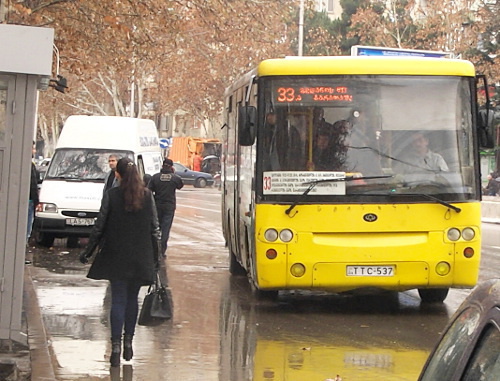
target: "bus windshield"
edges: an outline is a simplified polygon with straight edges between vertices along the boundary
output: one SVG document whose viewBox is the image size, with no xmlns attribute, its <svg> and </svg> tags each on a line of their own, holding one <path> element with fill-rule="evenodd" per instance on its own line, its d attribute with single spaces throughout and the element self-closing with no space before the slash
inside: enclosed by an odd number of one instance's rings
<svg viewBox="0 0 500 381">
<path fill-rule="evenodd" d="M 303 195 L 313 181 L 339 179 L 334 181 L 321 181 L 307 192 L 307 197 L 337 197 L 357 195 L 380 201 L 380 197 L 402 198 L 407 201 L 409 195 L 432 195 L 448 202 L 478 198 L 474 163 L 471 96 L 472 78 L 445 76 L 348 76 L 297 76 L 261 78 L 261 112 L 258 133 L 259 174 L 262 196 L 269 200 L 286 200 L 288 196 Z"/>
</svg>

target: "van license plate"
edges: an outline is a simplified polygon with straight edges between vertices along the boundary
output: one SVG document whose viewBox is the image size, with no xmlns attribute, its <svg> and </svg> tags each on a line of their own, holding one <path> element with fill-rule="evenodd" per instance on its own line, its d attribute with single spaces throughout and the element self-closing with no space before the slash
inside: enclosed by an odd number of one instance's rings
<svg viewBox="0 0 500 381">
<path fill-rule="evenodd" d="M 95 219 L 93 218 L 67 218 L 66 221 L 66 225 L 77 226 L 93 226 L 95 223 Z"/>
<path fill-rule="evenodd" d="M 391 277 L 395 275 L 395 266 L 347 266 L 346 271 L 346 276 L 359 276 L 366 277 L 370 276 L 387 277 Z"/>
</svg>

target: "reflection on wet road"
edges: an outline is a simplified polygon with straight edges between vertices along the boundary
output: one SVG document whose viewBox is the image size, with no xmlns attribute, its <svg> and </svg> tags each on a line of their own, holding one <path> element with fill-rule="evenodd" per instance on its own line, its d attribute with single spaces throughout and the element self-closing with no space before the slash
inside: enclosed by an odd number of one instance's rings
<svg viewBox="0 0 500 381">
<path fill-rule="evenodd" d="M 338 374 L 344 380 L 415 381 L 425 360 L 450 315 L 468 292 L 451 293 L 445 305 L 423 307 L 416 293 L 376 293 L 361 295 L 337 295 L 318 293 L 283 292 L 275 302 L 254 300 L 246 278 L 229 276 L 228 257 L 220 226 L 220 192 L 215 189 L 198 189 L 187 187 L 178 193 L 178 207 L 169 243 L 167 266 L 168 277 L 174 300 L 174 318 L 159 327 L 138 327 L 134 341 L 134 359 L 110 371 L 108 355 L 110 351 L 108 318 L 109 308 L 109 295 L 106 282 L 94 281 L 85 278 L 88 267 L 77 262 L 80 249 L 66 249 L 64 240 L 57 240 L 53 249 L 32 248 L 33 262 L 32 275 L 57 364 L 56 373 L 59 380 L 106 380 L 187 381 L 191 380 L 222 381 L 317 381 L 334 380 Z M 140 300 L 147 291 L 143 287 Z"/>
</svg>

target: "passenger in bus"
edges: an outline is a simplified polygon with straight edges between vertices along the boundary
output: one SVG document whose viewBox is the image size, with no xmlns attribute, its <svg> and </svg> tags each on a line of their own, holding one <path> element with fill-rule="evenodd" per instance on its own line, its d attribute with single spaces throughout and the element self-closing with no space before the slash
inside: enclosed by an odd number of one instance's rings
<svg viewBox="0 0 500 381">
<path fill-rule="evenodd" d="M 320 171 L 331 170 L 333 169 L 330 163 L 332 152 L 330 145 L 330 134 L 325 130 L 320 130 L 317 135 L 314 147 L 313 156 L 313 160 L 307 163 L 308 170 L 315 171 L 313 170 Z"/>
<path fill-rule="evenodd" d="M 278 154 L 276 146 L 276 114 L 273 112 L 271 112 L 266 115 L 264 126 L 264 154 L 268 156 L 268 158 L 262 162 L 270 166 L 266 169 L 274 170 L 278 170 L 280 168 Z"/>
<path fill-rule="evenodd" d="M 397 166 L 399 172 L 405 174 L 410 174 L 426 172 L 445 172 L 449 171 L 448 165 L 441 155 L 430 150 L 429 145 L 429 138 L 423 133 L 417 132 L 412 134 L 411 138 L 411 142 L 408 155 L 402 158 Z"/>
<path fill-rule="evenodd" d="M 346 138 L 349 132 L 350 125 L 348 121 L 344 120 L 337 121 L 333 125 L 323 120 L 320 120 L 319 129 L 315 124 L 315 129 L 317 133 L 314 146 L 313 147 L 313 159 L 312 163 L 308 163 L 308 170 L 331 171 L 344 171 L 345 169 L 347 147 L 345 143 Z"/>
<path fill-rule="evenodd" d="M 302 140 L 294 119 L 292 114 L 283 114 L 278 115 L 274 113 L 270 113 L 266 116 L 265 131 L 265 146 L 264 150 L 268 153 L 269 159 L 269 169 L 273 171 L 303 170 L 305 166 L 305 160 L 303 152 L 305 148 L 305 144 Z"/>
</svg>

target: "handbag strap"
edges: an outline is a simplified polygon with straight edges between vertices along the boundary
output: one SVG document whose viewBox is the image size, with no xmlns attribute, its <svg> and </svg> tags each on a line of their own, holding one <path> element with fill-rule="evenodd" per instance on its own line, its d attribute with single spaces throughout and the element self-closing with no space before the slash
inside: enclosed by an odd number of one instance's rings
<svg viewBox="0 0 500 381">
<path fill-rule="evenodd" d="M 161 278 L 159 272 L 160 271 L 156 271 L 154 285 L 155 288 L 158 289 L 164 288 L 165 286 L 161 280 Z"/>
</svg>

